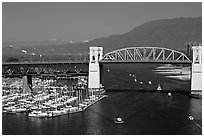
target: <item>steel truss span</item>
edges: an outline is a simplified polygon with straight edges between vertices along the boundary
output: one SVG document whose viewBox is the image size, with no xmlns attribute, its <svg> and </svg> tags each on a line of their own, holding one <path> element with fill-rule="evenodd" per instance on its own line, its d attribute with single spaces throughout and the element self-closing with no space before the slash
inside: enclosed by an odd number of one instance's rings
<svg viewBox="0 0 204 137">
<path fill-rule="evenodd" d="M 178 51 L 166 48 L 156 47 L 128 47 L 130 48 L 126 48 L 115 50 L 104 55 L 104 56 L 100 62 L 107 63 L 128 63 L 135 62 L 142 63 L 146 62 L 155 63 L 175 63 L 180 64 L 178 63 L 185 64 L 190 64 L 192 63 L 190 59 L 183 53 Z"/>
<path fill-rule="evenodd" d="M 4 64 L 2 68 L 2 75 L 7 76 L 14 76 L 31 75 L 67 75 L 87 75 L 88 73 L 88 64 L 83 63 L 71 64 L 66 64 L 58 63 L 56 64 L 13 64 L 15 65 L 8 64 Z"/>
</svg>

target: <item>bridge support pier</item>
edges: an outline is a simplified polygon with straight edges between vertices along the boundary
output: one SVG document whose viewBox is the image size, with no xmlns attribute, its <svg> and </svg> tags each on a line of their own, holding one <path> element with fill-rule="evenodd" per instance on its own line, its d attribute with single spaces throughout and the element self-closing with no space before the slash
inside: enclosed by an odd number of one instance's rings
<svg viewBox="0 0 204 137">
<path fill-rule="evenodd" d="M 100 71 L 99 60 L 101 60 L 102 59 L 103 49 L 102 47 L 90 47 L 90 53 L 89 51 L 90 55 L 89 69 L 88 80 L 88 87 L 90 90 L 88 91 L 94 91 L 92 92 L 99 90 L 100 86 Z"/>
<path fill-rule="evenodd" d="M 193 95 L 202 95 L 202 91 L 201 93 L 202 89 L 202 46 L 194 46 L 192 47 L 193 51 L 193 60 L 192 64 L 191 77 L 191 89 L 190 94 Z"/>
<path fill-rule="evenodd" d="M 22 79 L 22 83 L 23 93 L 30 93 L 32 90 L 32 76 L 30 75 L 24 75 Z"/>
</svg>

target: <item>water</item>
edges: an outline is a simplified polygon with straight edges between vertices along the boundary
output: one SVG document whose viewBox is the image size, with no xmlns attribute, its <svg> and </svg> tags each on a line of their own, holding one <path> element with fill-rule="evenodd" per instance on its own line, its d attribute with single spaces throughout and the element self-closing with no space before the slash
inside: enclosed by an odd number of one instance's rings
<svg viewBox="0 0 204 137">
<path fill-rule="evenodd" d="M 55 135 L 78 134 L 76 135 L 92 134 L 103 135 L 101 134 L 109 135 L 122 134 L 148 135 L 157 134 L 162 135 L 183 134 L 202 134 L 202 100 L 200 99 L 191 98 L 185 95 L 177 93 L 173 93 L 173 98 L 167 98 L 167 93 L 147 92 L 127 92 L 108 92 L 108 97 L 95 104 L 83 112 L 52 118 L 54 119 L 48 119 L 32 118 L 23 113 L 15 115 L 9 114 L 2 114 L 2 126 L 3 134 L 13 134 L 44 135 L 42 134 L 51 135 Z M 115 124 L 114 119 L 119 116 L 122 117 L 125 123 L 121 124 Z M 191 115 L 197 119 L 194 121 L 189 121 L 187 117 Z"/>
<path fill-rule="evenodd" d="M 125 135 L 129 134 L 140 135 L 185 135 L 194 134 L 192 135 L 202 134 L 202 99 L 191 98 L 186 95 L 178 93 L 183 89 L 186 94 L 190 86 L 190 81 L 186 81 L 174 80 L 165 78 L 161 75 L 154 74 L 152 70 L 159 65 L 141 64 L 128 64 L 124 65 L 116 64 L 111 65 L 104 65 L 103 69 L 102 82 L 107 90 L 115 90 L 115 92 L 107 92 L 109 98 L 106 98 L 88 108 L 84 112 L 56 117 L 52 119 L 42 119 L 29 117 L 25 114 L 9 115 L 2 114 L 2 128 L 3 134 L 9 134 L 46 135 L 64 135 L 73 134 L 82 135 L 86 134 L 109 135 Z M 166 92 L 140 92 L 139 89 L 149 90 L 148 91 L 157 89 L 158 84 L 161 84 L 162 90 L 171 91 L 173 96 L 172 98 L 168 98 Z M 116 117 L 122 117 L 125 122 L 122 124 L 115 124 L 114 121 Z M 134 81 L 134 78 L 128 75 L 131 73 L 137 76 L 137 82 Z M 189 121 L 188 118 L 190 115 L 197 119 L 194 121 Z M 139 84 L 142 80 L 143 84 Z M 148 82 L 151 81 L 151 86 Z M 110 69 L 110 71 L 106 70 Z"/>
<path fill-rule="evenodd" d="M 128 90 L 138 90 L 142 89 L 150 91 L 152 90 L 156 90 L 159 83 L 162 87 L 162 90 L 171 91 L 179 91 L 179 92 L 183 91 L 187 92 L 190 88 L 190 80 L 183 81 L 181 80 L 170 79 L 165 77 L 165 75 L 159 74 L 155 74 L 153 70 L 155 70 L 157 66 L 159 66 L 162 64 L 152 64 L 132 63 L 129 63 L 125 64 L 105 64 L 103 67 L 102 78 L 102 82 L 104 85 L 106 89 L 111 90 Z M 134 74 L 134 78 L 130 76 L 130 74 Z M 137 82 L 134 81 L 135 77 L 137 80 Z M 150 86 L 149 81 L 151 81 L 151 85 Z M 144 82 L 141 85 L 140 82 Z"/>
</svg>

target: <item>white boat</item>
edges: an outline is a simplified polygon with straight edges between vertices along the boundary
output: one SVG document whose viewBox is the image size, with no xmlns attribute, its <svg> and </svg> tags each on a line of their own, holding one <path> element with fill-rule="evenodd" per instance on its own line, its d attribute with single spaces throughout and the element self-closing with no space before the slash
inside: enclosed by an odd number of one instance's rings
<svg viewBox="0 0 204 137">
<path fill-rule="evenodd" d="M 16 108 L 15 106 L 11 106 L 7 107 L 4 107 L 5 112 L 6 111 L 10 111 L 14 112 Z"/>
<path fill-rule="evenodd" d="M 160 83 L 157 88 L 157 91 L 161 91 L 162 89 Z"/>
<path fill-rule="evenodd" d="M 69 106 L 66 106 L 66 108 L 70 108 L 69 109 L 73 107 L 71 105 L 67 105 Z"/>
<path fill-rule="evenodd" d="M 149 83 L 150 84 L 152 84 L 150 80 Z"/>
<path fill-rule="evenodd" d="M 78 108 L 77 107 L 73 107 L 69 109 L 69 113 L 73 113 L 78 111 Z"/>
<path fill-rule="evenodd" d="M 83 103 L 79 104 L 79 107 L 83 109 L 87 107 L 87 104 L 81 104 Z"/>
<path fill-rule="evenodd" d="M 17 113 L 27 112 L 27 109 L 25 108 L 16 108 L 15 111 Z"/>
<path fill-rule="evenodd" d="M 194 120 L 194 117 L 193 116 L 189 116 L 189 120 L 192 120 L 190 121 Z"/>
<path fill-rule="evenodd" d="M 54 111 L 49 111 L 49 115 L 50 114 L 54 117 L 55 116 L 59 116 L 67 113 L 66 110 L 52 110 Z"/>
<path fill-rule="evenodd" d="M 39 108 L 37 106 L 33 106 L 32 105 L 31 110 L 37 110 Z"/>
<path fill-rule="evenodd" d="M 8 114 L 15 114 L 17 113 L 13 111 L 9 111 L 6 110 L 2 111 L 3 113 Z"/>
<path fill-rule="evenodd" d="M 118 117 L 119 118 L 115 118 L 117 119 L 114 121 L 116 124 L 120 124 L 125 122 L 121 119 L 123 118 Z"/>
<path fill-rule="evenodd" d="M 34 111 L 28 114 L 29 117 L 36 117 L 41 118 L 50 117 L 53 115 L 51 113 L 47 112 L 38 111 Z"/>
<path fill-rule="evenodd" d="M 172 95 L 169 91 L 168 96 L 168 97 L 172 97 Z"/>
<path fill-rule="evenodd" d="M 62 115 L 65 114 L 67 114 L 66 108 L 62 108 L 59 110 Z"/>
</svg>

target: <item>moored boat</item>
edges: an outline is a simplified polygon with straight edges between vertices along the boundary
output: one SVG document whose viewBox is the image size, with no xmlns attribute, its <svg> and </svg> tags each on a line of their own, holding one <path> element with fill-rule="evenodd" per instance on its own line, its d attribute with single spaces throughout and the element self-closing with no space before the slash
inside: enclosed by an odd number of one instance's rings
<svg viewBox="0 0 204 137">
<path fill-rule="evenodd" d="M 25 108 L 17 108 L 16 111 L 18 113 L 27 112 L 27 109 Z"/>
<path fill-rule="evenodd" d="M 53 115 L 51 113 L 47 112 L 38 111 L 34 111 L 28 114 L 29 117 L 36 117 L 41 118 L 50 117 Z"/>
<path fill-rule="evenodd" d="M 16 114 L 16 112 L 12 111 L 8 111 L 4 110 L 3 113 L 6 114 Z"/>
<path fill-rule="evenodd" d="M 7 106 L 9 107 L 4 107 L 3 110 L 10 112 L 14 112 L 16 108 L 15 106 Z"/>
</svg>

